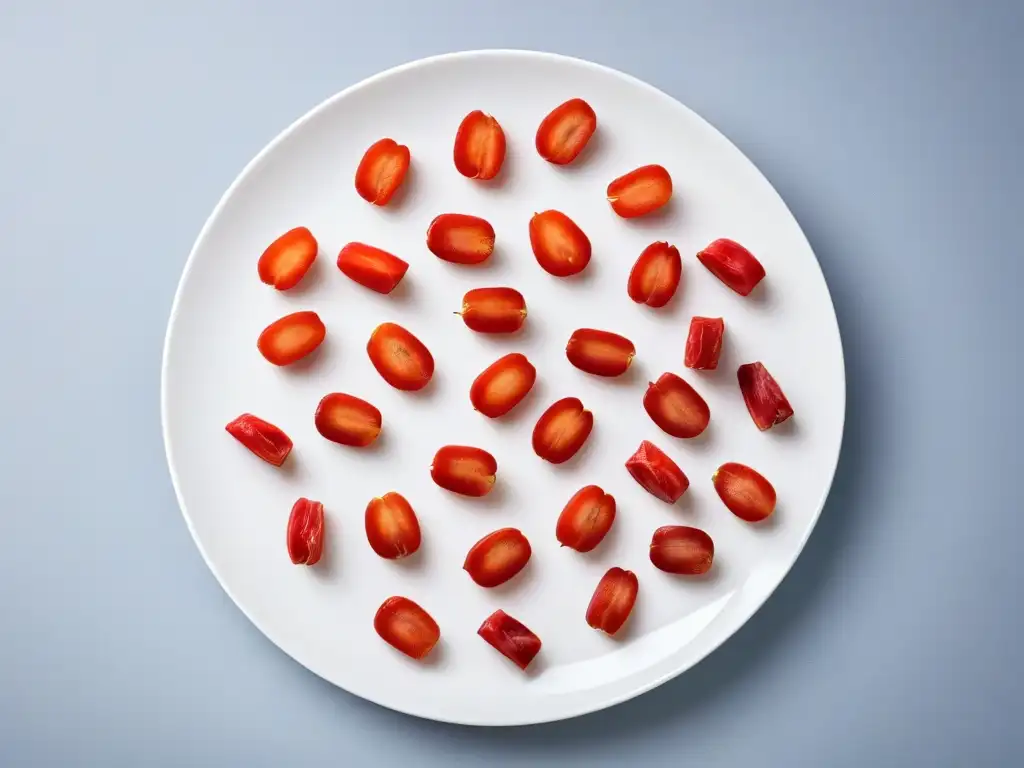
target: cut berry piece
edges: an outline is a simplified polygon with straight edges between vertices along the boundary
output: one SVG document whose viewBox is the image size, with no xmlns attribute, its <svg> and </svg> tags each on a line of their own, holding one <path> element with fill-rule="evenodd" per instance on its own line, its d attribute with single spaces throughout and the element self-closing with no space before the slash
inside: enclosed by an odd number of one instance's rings
<svg viewBox="0 0 1024 768">
<path fill-rule="evenodd" d="M 463 495 L 474 497 L 482 497 L 491 491 L 496 479 L 497 463 L 493 456 L 483 449 L 468 446 L 448 445 L 438 450 L 433 459 L 431 469 L 431 477 L 437 485 L 447 490 Z"/>
<path fill-rule="evenodd" d="M 475 110 L 464 118 L 458 129 L 454 145 L 454 162 L 457 169 L 461 174 L 469 178 L 487 180 L 494 178 L 500 170 L 505 156 L 506 142 L 504 133 L 497 120 L 479 110 Z"/>
<path fill-rule="evenodd" d="M 384 496 L 372 499 L 366 508 L 364 518 L 366 535 L 371 548 L 381 557 L 387 559 L 399 559 L 412 554 L 419 549 L 421 542 L 421 531 L 415 512 L 407 500 L 398 492 L 388 492 Z"/>
<path fill-rule="evenodd" d="M 389 294 L 402 279 L 409 267 L 408 263 L 394 255 L 378 248 L 361 243 L 355 242 L 347 244 L 340 252 L 337 261 L 338 268 L 349 278 L 365 287 L 382 294 Z"/>
<path fill-rule="evenodd" d="M 557 107 L 545 117 L 538 128 L 535 140 L 536 149 L 542 158 L 554 164 L 563 165 L 570 163 L 580 154 L 596 130 L 597 120 L 595 112 L 587 102 L 578 97 L 567 101 Z"/>
<path fill-rule="evenodd" d="M 586 615 L 587 624 L 595 629 L 601 630 L 610 635 L 616 634 L 629 617 L 635 603 L 638 592 L 638 580 L 633 572 L 617 567 L 612 567 L 605 574 L 600 581 L 589 604 Z"/>
<path fill-rule="evenodd" d="M 626 372 L 635 356 L 635 347 L 630 340 L 620 335 L 606 331 L 585 328 L 574 331 L 569 340 L 566 349 L 567 359 L 577 368 L 591 374 L 607 377 L 616 377 Z"/>
<path fill-rule="evenodd" d="M 258 262 L 258 273 L 262 282 L 282 291 L 287 290 L 295 286 L 307 272 L 315 261 L 318 251 L 318 243 L 307 227 L 298 227 L 290 230 L 279 237 L 265 249 Z"/>
<path fill-rule="evenodd" d="M 537 261 L 544 270 L 557 277 L 565 277 L 577 274 L 587 267 L 591 257 L 591 243 L 581 229 L 565 214 L 555 210 L 548 210 L 532 216 L 529 226 L 531 246 Z"/>
<path fill-rule="evenodd" d="M 494 334 L 504 334 L 516 332 L 522 327 L 527 315 L 525 299 L 519 291 L 505 287 L 471 289 L 465 294 L 460 314 L 467 327 L 476 332 Z"/>
<path fill-rule="evenodd" d="M 285 316 L 270 324 L 260 335 L 257 342 L 257 347 L 266 360 L 277 366 L 284 366 L 292 364 L 314 351 L 324 340 L 326 333 L 326 327 L 314 311 L 300 311 Z"/>
<path fill-rule="evenodd" d="M 463 567 L 477 585 L 487 588 L 492 588 L 504 583 L 520 572 L 530 559 L 532 551 L 528 539 L 516 528 L 504 528 L 495 531 L 480 539 L 471 549 L 467 555 Z"/>
<path fill-rule="evenodd" d="M 638 258 L 630 273 L 627 286 L 627 293 L 633 301 L 655 308 L 660 308 L 669 302 L 677 290 L 682 274 L 682 262 L 677 248 L 665 242 L 655 242 L 645 248 Z"/>
<path fill-rule="evenodd" d="M 410 153 L 408 147 L 401 145 L 389 138 L 384 138 L 373 144 L 366 152 L 360 162 L 355 175 L 355 186 L 359 195 L 366 201 L 379 206 L 386 206 L 405 178 L 410 162 Z"/>
<path fill-rule="evenodd" d="M 332 393 L 323 397 L 315 412 L 315 425 L 318 432 L 327 439 L 340 444 L 355 447 L 364 447 L 374 442 L 381 431 L 382 419 L 380 411 L 373 405 L 359 398 L 343 393 Z"/>
<path fill-rule="evenodd" d="M 783 422 L 793 416 L 794 411 L 778 384 L 760 361 L 739 366 L 737 374 L 738 382 L 747 408 L 753 420 L 759 429 L 763 431 Z"/>
<path fill-rule="evenodd" d="M 645 215 L 659 208 L 668 202 L 672 194 L 672 180 L 667 170 L 659 165 L 648 165 L 636 169 L 612 181 L 608 186 L 606 196 L 614 211 L 621 217 L 632 218 Z"/>
<path fill-rule="evenodd" d="M 643 400 L 644 408 L 656 424 L 666 433 L 679 438 L 693 438 L 704 432 L 710 421 L 710 410 L 704 399 L 682 378 L 670 372 L 665 372 L 655 383 L 650 383 Z"/>
<path fill-rule="evenodd" d="M 730 511 L 739 518 L 749 522 L 758 522 L 768 517 L 774 512 L 776 504 L 776 492 L 770 482 L 760 474 L 748 466 L 730 461 L 720 466 L 713 476 L 712 480 L 717 493 Z"/>
<path fill-rule="evenodd" d="M 703 370 L 716 370 L 720 356 L 725 326 L 723 318 L 711 318 L 694 316 L 691 321 L 685 349 L 685 357 L 684 364 L 687 368 Z"/>
<path fill-rule="evenodd" d="M 615 499 L 596 485 L 589 485 L 578 491 L 568 502 L 559 516 L 556 527 L 556 537 L 560 544 L 580 552 L 588 552 L 594 549 L 603 539 L 614 523 L 616 511 Z"/>
<path fill-rule="evenodd" d="M 290 559 L 295 564 L 314 566 L 322 557 L 324 532 L 324 509 L 322 503 L 304 498 L 299 498 L 292 507 L 287 528 L 287 547 Z"/>
<path fill-rule="evenodd" d="M 644 440 L 631 458 L 627 461 L 625 466 L 631 475 L 645 490 L 666 503 L 674 504 L 688 488 L 689 481 L 678 465 L 651 442 Z"/>
<path fill-rule="evenodd" d="M 593 429 L 593 414 L 584 408 L 579 398 L 567 397 L 554 402 L 540 417 L 533 432 L 532 441 L 533 449 L 538 456 L 554 464 L 560 464 L 571 458 L 584 444 Z"/>
<path fill-rule="evenodd" d="M 428 654 L 440 638 L 440 630 L 435 620 L 419 605 L 406 597 L 394 596 L 385 600 L 378 610 L 374 618 L 374 627 L 379 636 L 386 642 L 401 652 L 414 659 L 421 659 Z"/>
<path fill-rule="evenodd" d="M 475 265 L 486 261 L 493 253 L 495 241 L 495 232 L 490 223 L 481 218 L 465 214 L 447 213 L 436 217 L 429 226 L 427 233 L 427 247 L 437 257 L 448 262 L 465 265 Z"/>
<path fill-rule="evenodd" d="M 536 380 L 536 370 L 526 357 L 519 353 L 511 353 L 499 359 L 479 374 L 473 383 L 470 392 L 470 399 L 475 409 L 491 418 L 496 418 L 509 412 L 526 397 Z"/>
<path fill-rule="evenodd" d="M 696 255 L 698 260 L 723 283 L 742 296 L 747 296 L 765 276 L 764 268 L 751 252 L 735 241 L 723 238 L 714 241 Z"/>
<path fill-rule="evenodd" d="M 489 616 L 478 629 L 478 634 L 494 648 L 524 671 L 541 649 L 541 639 L 520 622 L 499 609 Z"/>
<path fill-rule="evenodd" d="M 383 378 L 394 388 L 405 391 L 416 391 L 422 389 L 429 383 L 434 371 L 434 360 L 426 346 L 408 330 L 394 323 L 383 323 L 374 330 L 367 345 L 367 352 L 373 365 Z"/>
<path fill-rule="evenodd" d="M 258 417 L 247 413 L 241 415 L 226 425 L 226 430 L 254 454 L 265 461 L 275 466 L 281 466 L 291 451 L 293 446 L 291 439 L 278 427 Z"/>
<path fill-rule="evenodd" d="M 700 575 L 706 573 L 712 566 L 714 554 L 714 545 L 710 536 L 700 529 L 684 526 L 665 526 L 657 529 L 653 534 L 650 546 L 650 561 L 660 570 L 674 574 L 691 575 Z"/>
</svg>

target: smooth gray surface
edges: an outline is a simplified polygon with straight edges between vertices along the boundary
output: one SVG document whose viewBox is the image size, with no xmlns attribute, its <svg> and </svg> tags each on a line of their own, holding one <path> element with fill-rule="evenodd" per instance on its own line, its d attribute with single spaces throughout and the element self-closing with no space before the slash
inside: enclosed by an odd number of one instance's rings
<svg viewBox="0 0 1024 768">
<path fill-rule="evenodd" d="M 1023 4 L 1016 2 L 779 2 L 571 3 L 395 2 L 242 2 L 0 2 L 0 235 L 3 263 L 3 375 L 0 381 L 0 766 L 160 766 L 411 765 L 1007 766 L 1024 764 L 1020 643 L 1022 625 L 1020 224 L 1024 208 Z M 158 408 L 160 350 L 173 292 L 192 241 L 218 198 L 247 161 L 290 121 L 338 90 L 391 65 L 439 52 L 485 47 L 523 47 L 563 52 L 611 65 L 659 86 L 713 122 L 759 165 L 788 202 L 817 251 L 833 294 L 845 343 L 849 396 L 846 439 L 833 492 L 808 548 L 783 586 L 746 628 L 692 672 L 633 702 L 573 721 L 527 729 L 476 730 L 413 720 L 362 702 L 308 674 L 263 638 L 231 603 L 203 564 L 177 509 L 163 457 Z"/>
</svg>

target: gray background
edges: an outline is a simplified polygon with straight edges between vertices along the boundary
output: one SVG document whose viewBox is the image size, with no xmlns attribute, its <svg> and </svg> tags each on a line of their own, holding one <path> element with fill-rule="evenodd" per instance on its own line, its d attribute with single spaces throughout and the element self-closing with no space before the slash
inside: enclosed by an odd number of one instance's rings
<svg viewBox="0 0 1024 768">
<path fill-rule="evenodd" d="M 67 2 L 0 0 L 0 255 L 2 259 L 0 421 L 0 766 L 452 765 L 988 766 L 1024 764 L 1021 615 L 1020 221 L 1024 211 L 1023 3 L 1015 2 L 815 2 L 427 2 Z M 630 703 L 574 721 L 526 729 L 476 730 L 414 720 L 367 704 L 317 679 L 274 648 L 235 609 L 201 561 L 177 509 L 163 456 L 158 408 L 160 350 L 173 292 L 192 241 L 215 202 L 245 163 L 282 128 L 325 97 L 381 69 L 429 54 L 482 47 L 522 47 L 565 52 L 616 67 L 661 87 L 713 122 L 761 167 L 792 208 L 816 250 L 833 293 L 845 344 L 849 396 L 846 437 L 832 495 L 809 546 L 779 591 L 739 634 L 690 673 Z"/>
</svg>

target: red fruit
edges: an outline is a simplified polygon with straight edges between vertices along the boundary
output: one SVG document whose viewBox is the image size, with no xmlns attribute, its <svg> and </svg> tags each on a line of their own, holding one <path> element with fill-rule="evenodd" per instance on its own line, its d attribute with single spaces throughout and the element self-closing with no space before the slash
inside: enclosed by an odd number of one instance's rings
<svg viewBox="0 0 1024 768">
<path fill-rule="evenodd" d="M 691 438 L 700 435 L 707 428 L 710 418 L 710 410 L 703 398 L 684 380 L 675 374 L 666 372 L 656 382 L 650 383 L 643 400 L 644 408 L 656 424 L 665 432 L 677 438 Z"/>
<path fill-rule="evenodd" d="M 394 323 L 383 323 L 374 330 L 367 345 L 367 351 L 372 363 L 380 375 L 394 388 L 406 391 L 416 391 L 422 389 L 429 383 L 434 371 L 434 361 L 429 351 L 423 343 L 406 329 Z"/>
<path fill-rule="evenodd" d="M 599 582 L 587 609 L 586 620 L 591 627 L 613 635 L 621 628 L 629 616 L 636 601 L 638 590 L 638 580 L 634 573 L 618 567 L 611 567 Z"/>
<path fill-rule="evenodd" d="M 529 226 L 529 232 L 532 249 L 538 262 L 543 269 L 554 276 L 563 277 L 574 275 L 585 269 L 591 259 L 591 245 L 589 240 L 580 228 L 565 214 L 555 210 L 547 210 L 532 217 Z"/>
<path fill-rule="evenodd" d="M 432 460 L 431 477 L 437 485 L 447 490 L 463 495 L 474 497 L 482 497 L 491 491 L 496 479 L 497 463 L 492 455 L 482 449 L 468 446 L 448 445 L 439 449 Z"/>
<path fill-rule="evenodd" d="M 327 439 L 347 446 L 364 447 L 375 441 L 381 431 L 382 419 L 380 411 L 373 405 L 359 398 L 343 393 L 332 393 L 323 397 L 315 411 L 315 425 L 318 432 Z"/>
<path fill-rule="evenodd" d="M 649 213 L 666 204 L 672 196 L 672 180 L 667 170 L 659 165 L 647 165 L 636 169 L 612 181 L 608 186 L 606 196 L 614 211 L 623 218 L 632 218 L 642 216 Z"/>
<path fill-rule="evenodd" d="M 574 331 L 569 340 L 566 349 L 566 356 L 572 364 L 579 369 L 592 374 L 608 377 L 619 376 L 626 372 L 635 356 L 635 348 L 632 342 L 620 335 L 605 331 L 585 328 Z"/>
<path fill-rule="evenodd" d="M 463 566 L 475 583 L 486 588 L 492 588 L 504 583 L 520 572 L 530 559 L 532 550 L 527 538 L 516 528 L 503 528 L 489 534 L 478 541 L 468 553 Z"/>
<path fill-rule="evenodd" d="M 246 413 L 241 415 L 226 425 L 226 430 L 254 454 L 265 461 L 275 466 L 281 466 L 291 451 L 293 444 L 289 437 L 278 427 L 251 414 Z"/>
<path fill-rule="evenodd" d="M 527 312 L 525 300 L 521 293 L 511 288 L 499 288 L 472 289 L 465 294 L 460 314 L 467 327 L 478 332 L 495 334 L 515 332 L 521 328 L 527 316 Z"/>
<path fill-rule="evenodd" d="M 257 342 L 258 349 L 265 358 L 274 365 L 285 366 L 293 363 L 314 351 L 325 340 L 326 328 L 316 313 L 312 311 L 299 311 L 283 317 L 270 324 L 260 335 Z"/>
<path fill-rule="evenodd" d="M 748 410 L 757 427 L 763 431 L 783 422 L 792 416 L 794 411 L 778 384 L 761 362 L 740 365 L 737 373 L 738 383 Z"/>
<path fill-rule="evenodd" d="M 627 290 L 629 297 L 636 302 L 656 309 L 668 303 L 676 291 L 682 274 L 682 262 L 677 248 L 665 242 L 655 242 L 645 248 L 634 265 L 628 279 Z"/>
<path fill-rule="evenodd" d="M 384 138 L 373 144 L 366 152 L 360 162 L 355 175 L 355 186 L 359 195 L 365 200 L 376 205 L 383 206 L 388 203 L 404 179 L 410 163 L 410 154 L 409 149 L 389 138 Z"/>
<path fill-rule="evenodd" d="M 535 145 L 538 152 L 544 159 L 554 164 L 563 165 L 570 163 L 578 156 L 596 130 L 597 124 L 596 113 L 584 99 L 574 98 L 561 104 L 545 117 L 541 123 L 536 134 Z"/>
<path fill-rule="evenodd" d="M 746 521 L 755 522 L 765 519 L 773 513 L 776 505 L 776 492 L 769 481 L 753 469 L 743 464 L 728 462 L 719 467 L 712 479 L 716 491 L 729 510 L 738 517 Z"/>
<path fill-rule="evenodd" d="M 507 413 L 525 398 L 536 381 L 536 370 L 524 355 L 517 353 L 511 353 L 497 360 L 476 377 L 470 391 L 470 399 L 475 409 L 491 418 L 496 418 Z"/>
<path fill-rule="evenodd" d="M 346 276 L 365 287 L 382 294 L 389 294 L 403 278 L 409 266 L 405 261 L 383 250 L 362 243 L 354 242 L 348 244 L 340 251 L 337 261 L 337 266 Z"/>
<path fill-rule="evenodd" d="M 723 318 L 709 318 L 696 316 L 692 318 L 686 344 L 684 365 L 690 369 L 712 370 L 716 369 L 720 355 L 725 326 Z"/>
<path fill-rule="evenodd" d="M 595 485 L 588 485 L 577 492 L 568 502 L 559 516 L 556 527 L 556 539 L 563 545 L 580 552 L 590 552 L 601 542 L 612 526 L 615 518 L 616 506 L 614 498 Z"/>
<path fill-rule="evenodd" d="M 593 414 L 584 408 L 580 400 L 572 396 L 555 401 L 540 417 L 533 432 L 532 441 L 533 449 L 538 456 L 554 464 L 561 464 L 573 456 L 583 445 L 591 433 L 593 426 Z"/>
<path fill-rule="evenodd" d="M 464 118 L 458 129 L 454 146 L 454 162 L 457 169 L 461 174 L 469 178 L 485 180 L 494 178 L 500 170 L 505 156 L 506 146 L 505 135 L 498 121 L 479 110 L 475 110 Z"/>
<path fill-rule="evenodd" d="M 481 218 L 465 214 L 447 213 L 436 217 L 429 226 L 427 233 L 427 247 L 436 256 L 448 262 L 465 265 L 474 265 L 482 263 L 490 257 L 494 250 L 495 232 L 490 223 Z"/>
<path fill-rule="evenodd" d="M 746 248 L 731 240 L 722 238 L 714 241 L 696 255 L 699 261 L 720 280 L 740 295 L 747 296 L 765 276 L 765 271 L 762 265 Z"/>
<path fill-rule="evenodd" d="M 306 227 L 298 227 L 290 230 L 279 237 L 266 248 L 258 261 L 258 273 L 262 282 L 282 291 L 292 288 L 300 281 L 315 261 L 318 251 L 318 244 L 315 238 Z"/>
<path fill-rule="evenodd" d="M 379 636 L 386 642 L 398 650 L 414 659 L 421 659 L 428 654 L 440 638 L 440 630 L 435 620 L 421 607 L 410 599 L 398 595 L 385 600 L 376 613 L 374 620 L 374 627 Z"/>
<path fill-rule="evenodd" d="M 654 496 L 670 504 L 675 503 L 688 488 L 689 481 L 678 465 L 651 442 L 644 440 L 634 454 L 626 463 L 626 468 L 638 483 Z"/>
<path fill-rule="evenodd" d="M 493 647 L 524 671 L 542 647 L 540 638 L 520 622 L 499 609 L 489 616 L 478 629 L 478 634 Z"/>
<path fill-rule="evenodd" d="M 287 528 L 287 547 L 290 558 L 293 564 L 315 565 L 320 559 L 323 551 L 324 523 L 324 509 L 322 503 L 304 498 L 299 498 L 292 507 Z"/>
<path fill-rule="evenodd" d="M 660 570 L 675 574 L 694 575 L 704 574 L 711 568 L 714 554 L 714 545 L 710 536 L 700 529 L 684 526 L 663 526 L 654 532 L 650 546 L 650 561 Z"/>
<path fill-rule="evenodd" d="M 367 538 L 370 545 L 376 554 L 385 559 L 399 559 L 412 554 L 417 551 L 421 543 L 421 531 L 414 510 L 404 497 L 396 492 L 388 492 L 384 496 L 372 499 L 366 507 L 364 519 Z"/>
</svg>

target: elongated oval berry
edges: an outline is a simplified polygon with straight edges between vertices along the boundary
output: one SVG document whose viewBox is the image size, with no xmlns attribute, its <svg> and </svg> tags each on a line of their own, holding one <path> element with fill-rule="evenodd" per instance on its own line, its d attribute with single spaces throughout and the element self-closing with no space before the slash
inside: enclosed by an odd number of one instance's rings
<svg viewBox="0 0 1024 768">
<path fill-rule="evenodd" d="M 478 635 L 503 655 L 525 671 L 529 664 L 541 649 L 541 640 L 537 635 L 520 622 L 499 609 L 489 616 L 478 629 Z"/>
<path fill-rule="evenodd" d="M 404 277 L 409 266 L 407 262 L 384 250 L 358 242 L 348 243 L 340 252 L 337 261 L 338 269 L 352 280 L 372 290 L 382 294 L 390 293 Z"/>
<path fill-rule="evenodd" d="M 501 169 L 505 155 L 506 143 L 504 132 L 496 119 L 476 109 L 464 118 L 458 129 L 454 145 L 454 162 L 458 172 L 469 178 L 487 180 L 494 178 Z"/>
<path fill-rule="evenodd" d="M 234 437 L 254 454 L 263 460 L 275 466 L 281 466 L 291 451 L 293 446 L 291 439 L 278 427 L 252 414 L 244 413 L 226 425 L 226 431 Z"/>
<path fill-rule="evenodd" d="M 730 511 L 739 518 L 749 522 L 762 521 L 773 513 L 776 505 L 776 493 L 770 482 L 755 470 L 743 464 L 729 462 L 720 466 L 713 476 L 712 480 L 717 493 Z"/>
<path fill-rule="evenodd" d="M 670 372 L 665 372 L 655 383 L 650 383 L 643 401 L 645 409 L 652 419 L 663 431 L 677 438 L 693 438 L 704 432 L 710 422 L 710 410 L 704 399 L 682 378 Z"/>
<path fill-rule="evenodd" d="M 616 634 L 629 617 L 635 603 L 638 592 L 638 580 L 633 572 L 617 567 L 612 567 L 604 575 L 597 586 L 587 609 L 586 618 L 588 625 L 595 629 L 601 630 L 610 635 Z"/>
<path fill-rule="evenodd" d="M 570 163 L 580 154 L 597 128 L 597 117 L 591 106 L 583 99 L 573 98 L 560 105 L 545 117 L 538 128 L 535 140 L 536 149 L 542 158 L 554 164 L 563 165 Z"/>
<path fill-rule="evenodd" d="M 493 456 L 483 449 L 468 446 L 448 445 L 439 449 L 432 460 L 431 477 L 437 485 L 447 490 L 463 495 L 480 498 L 490 492 L 496 480 L 497 464 Z"/>
<path fill-rule="evenodd" d="M 316 312 L 310 311 L 299 311 L 280 318 L 265 328 L 258 338 L 257 347 L 266 360 L 277 366 L 290 365 L 314 351 L 325 340 L 326 328 Z"/>
<path fill-rule="evenodd" d="M 644 440 L 634 454 L 625 465 L 630 474 L 645 490 L 666 503 L 673 504 L 679 499 L 689 486 L 689 480 L 675 462 L 651 442 Z"/>
<path fill-rule="evenodd" d="M 523 400 L 532 388 L 536 379 L 536 369 L 522 353 L 510 353 L 497 360 L 476 377 L 470 391 L 470 399 L 475 409 L 491 418 L 496 418 L 507 413 Z"/>
<path fill-rule="evenodd" d="M 465 214 L 445 213 L 437 216 L 428 227 L 427 236 L 427 247 L 437 257 L 448 262 L 464 265 L 475 265 L 486 261 L 493 253 L 495 241 L 495 232 L 490 223 L 481 218 Z"/>
<path fill-rule="evenodd" d="M 738 369 L 737 376 L 740 389 L 749 413 L 758 428 L 763 431 L 783 422 L 793 416 L 794 411 L 778 384 L 761 362 L 741 365 Z"/>
<path fill-rule="evenodd" d="M 307 227 L 296 227 L 283 234 L 268 246 L 261 256 L 258 263 L 258 273 L 262 282 L 282 291 L 287 290 L 295 286 L 307 272 L 315 261 L 318 251 L 318 242 Z"/>
<path fill-rule="evenodd" d="M 630 273 L 627 286 L 627 293 L 633 301 L 655 308 L 660 308 L 669 302 L 677 290 L 682 274 L 682 262 L 677 248 L 665 242 L 655 242 L 645 248 L 638 258 Z"/>
<path fill-rule="evenodd" d="M 504 528 L 495 531 L 482 538 L 470 549 L 463 566 L 475 583 L 486 588 L 493 588 L 511 579 L 523 569 L 531 557 L 532 550 L 528 540 L 517 528 Z"/>
<path fill-rule="evenodd" d="M 324 509 L 322 503 L 304 498 L 299 498 L 292 507 L 287 528 L 287 548 L 292 564 L 315 565 L 322 557 L 324 533 Z"/>
<path fill-rule="evenodd" d="M 434 371 L 434 360 L 426 346 L 408 330 L 394 323 L 383 323 L 374 330 L 367 345 L 367 353 L 373 365 L 380 374 L 391 386 L 404 391 L 416 391 L 422 389 L 429 383 Z"/>
<path fill-rule="evenodd" d="M 521 293 L 515 289 L 503 287 L 473 289 L 465 293 L 460 314 L 467 327 L 476 332 L 494 334 L 504 334 L 516 332 L 521 328 L 527 316 L 527 310 L 525 300 Z"/>
<path fill-rule="evenodd" d="M 630 340 L 620 335 L 606 331 L 585 328 L 574 331 L 569 340 L 566 349 L 567 359 L 577 368 L 591 374 L 607 377 L 616 377 L 626 372 L 635 356 L 635 347 Z"/>
<path fill-rule="evenodd" d="M 369 147 L 360 162 L 355 175 L 355 186 L 359 195 L 366 201 L 379 206 L 386 206 L 405 178 L 410 162 L 410 153 L 408 147 L 399 144 L 390 138 L 383 138 Z"/>
<path fill-rule="evenodd" d="M 380 411 L 370 403 L 359 398 L 343 393 L 330 393 L 322 398 L 315 412 L 315 425 L 318 432 L 327 439 L 340 444 L 355 447 L 364 447 L 374 442 L 381 431 L 382 419 Z"/>
<path fill-rule="evenodd" d="M 399 559 L 415 553 L 421 545 L 421 532 L 417 517 L 409 502 L 398 492 L 389 492 L 383 496 L 372 499 L 366 507 L 364 518 L 367 540 L 376 554 L 385 559 Z"/>
<path fill-rule="evenodd" d="M 591 243 L 581 229 L 564 213 L 554 210 L 548 210 L 532 216 L 529 226 L 529 232 L 532 250 L 540 266 L 550 274 L 559 277 L 565 277 L 577 274 L 587 267 L 591 257 Z"/>
<path fill-rule="evenodd" d="M 612 181 L 608 186 L 606 196 L 614 211 L 621 217 L 628 218 L 643 216 L 665 205 L 671 197 L 673 188 L 671 178 L 666 168 L 655 164 L 640 167 Z"/>
<path fill-rule="evenodd" d="M 688 368 L 702 370 L 716 370 L 720 356 L 725 326 L 723 318 L 711 318 L 694 316 L 691 320 L 685 350 L 684 365 Z"/>
<path fill-rule="evenodd" d="M 555 464 L 563 463 L 572 457 L 585 443 L 593 428 L 593 414 L 584 408 L 579 398 L 567 397 L 554 402 L 540 417 L 533 431 L 532 442 L 534 452 L 541 458 Z"/>
<path fill-rule="evenodd" d="M 556 527 L 556 537 L 560 544 L 580 552 L 590 552 L 600 543 L 611 528 L 615 520 L 616 506 L 614 497 L 604 492 L 598 485 L 588 485 L 578 491 L 568 502 L 559 516 Z"/>
<path fill-rule="evenodd" d="M 659 569 L 669 573 L 685 575 L 700 575 L 706 573 L 712 566 L 714 554 L 714 545 L 710 536 L 700 529 L 684 526 L 662 526 L 654 532 L 650 546 L 650 561 Z"/>
<path fill-rule="evenodd" d="M 374 627 L 379 636 L 390 645 L 411 658 L 419 660 L 426 656 L 436 644 L 440 637 L 440 630 L 435 620 L 419 605 L 406 597 L 394 596 L 384 601 L 376 613 L 374 620 Z"/>
<path fill-rule="evenodd" d="M 747 296 L 765 276 L 764 268 L 751 252 L 738 243 L 729 239 L 723 238 L 714 241 L 697 254 L 698 260 L 723 283 L 742 296 Z"/>
</svg>

